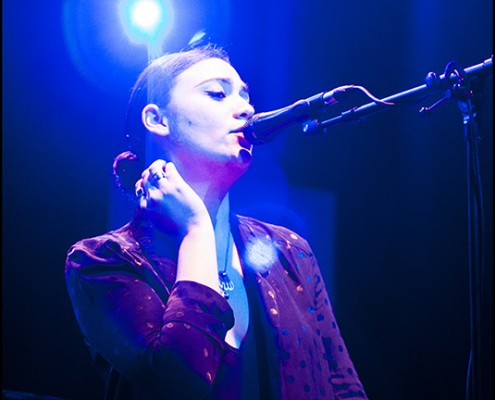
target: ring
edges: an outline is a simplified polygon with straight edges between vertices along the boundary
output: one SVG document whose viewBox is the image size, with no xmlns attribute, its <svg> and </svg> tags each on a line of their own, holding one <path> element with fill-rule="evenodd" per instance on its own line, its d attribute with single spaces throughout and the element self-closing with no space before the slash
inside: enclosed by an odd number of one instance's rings
<svg viewBox="0 0 495 400">
<path fill-rule="evenodd" d="M 144 189 L 141 187 L 140 187 L 136 189 L 135 194 L 137 198 L 138 198 L 144 195 Z"/>
<path fill-rule="evenodd" d="M 162 171 L 158 171 L 160 172 L 153 173 L 152 172 L 151 177 L 154 182 L 158 182 L 160 179 L 167 178 L 166 174 Z"/>
</svg>

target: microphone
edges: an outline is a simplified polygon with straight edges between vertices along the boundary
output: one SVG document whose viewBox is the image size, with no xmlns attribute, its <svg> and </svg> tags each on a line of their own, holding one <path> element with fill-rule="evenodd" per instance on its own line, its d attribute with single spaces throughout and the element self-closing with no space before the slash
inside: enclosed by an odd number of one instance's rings
<svg viewBox="0 0 495 400">
<path fill-rule="evenodd" d="M 302 122 L 311 118 L 314 114 L 314 112 L 324 107 L 335 104 L 342 100 L 344 93 L 347 89 L 355 88 L 355 85 L 345 85 L 326 92 L 322 92 L 308 98 L 297 101 L 291 105 L 269 112 L 257 113 L 248 120 L 242 129 L 245 137 L 250 143 L 254 145 L 266 143 L 272 140 L 279 131 L 284 128 L 293 123 Z"/>
</svg>

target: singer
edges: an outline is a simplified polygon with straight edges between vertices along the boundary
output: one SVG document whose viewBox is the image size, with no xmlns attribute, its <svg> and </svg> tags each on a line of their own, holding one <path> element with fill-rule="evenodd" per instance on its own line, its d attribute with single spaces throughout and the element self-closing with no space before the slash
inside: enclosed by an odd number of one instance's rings
<svg viewBox="0 0 495 400">
<path fill-rule="evenodd" d="M 105 396 L 106 400 L 211 399 L 219 400 L 292 399 L 367 399 L 366 395 L 340 333 L 317 262 L 308 243 L 295 232 L 235 213 L 229 207 L 229 190 L 248 168 L 252 159 L 252 146 L 241 131 L 254 112 L 246 85 L 232 66 L 224 49 L 208 44 L 164 56 L 152 62 L 137 79 L 129 103 L 126 133 L 130 148 L 117 156 L 113 163 L 115 182 L 136 204 L 136 211 L 130 222 L 117 230 L 79 241 L 68 250 L 65 273 L 67 286 L 76 317 L 95 364 L 105 374 L 107 385 Z"/>
</svg>

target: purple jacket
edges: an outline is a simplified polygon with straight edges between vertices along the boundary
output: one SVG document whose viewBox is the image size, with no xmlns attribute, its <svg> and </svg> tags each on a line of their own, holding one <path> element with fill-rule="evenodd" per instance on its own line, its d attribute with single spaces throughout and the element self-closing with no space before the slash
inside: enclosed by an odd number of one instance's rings
<svg viewBox="0 0 495 400">
<path fill-rule="evenodd" d="M 66 278 L 68 290 L 80 328 L 93 355 L 108 362 L 122 382 L 120 392 L 112 396 L 117 399 L 295 399 L 367 399 L 339 331 L 317 262 L 307 242 L 288 229 L 241 216 L 233 217 L 231 223 L 237 247 L 240 252 L 250 306 L 250 329 L 239 350 L 224 342 L 225 334 L 234 325 L 233 313 L 226 299 L 206 286 L 186 281 L 175 283 L 176 261 L 153 252 L 153 228 L 138 211 L 131 221 L 120 229 L 76 243 L 69 250 L 66 263 Z"/>
</svg>

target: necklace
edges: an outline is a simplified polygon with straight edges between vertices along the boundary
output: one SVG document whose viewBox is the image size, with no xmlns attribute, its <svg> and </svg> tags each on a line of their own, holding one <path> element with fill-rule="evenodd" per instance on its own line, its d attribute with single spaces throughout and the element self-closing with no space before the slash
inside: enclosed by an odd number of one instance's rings
<svg viewBox="0 0 495 400">
<path fill-rule="evenodd" d="M 225 263 L 223 271 L 218 271 L 219 281 L 219 286 L 222 293 L 225 299 L 229 299 L 229 292 L 232 292 L 234 289 L 234 284 L 230 278 L 227 273 L 227 268 L 232 258 L 232 247 L 233 239 L 229 233 L 227 244 Z"/>
</svg>

